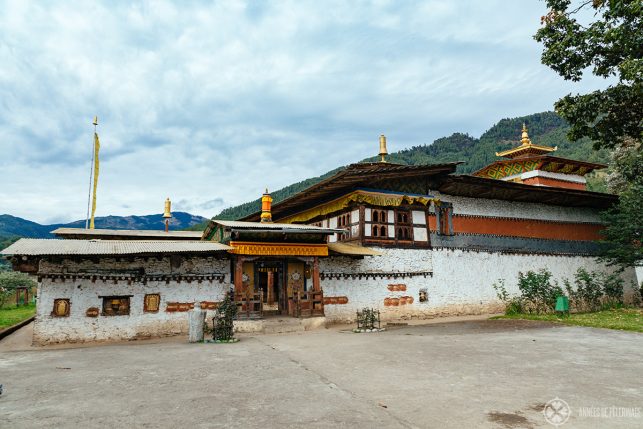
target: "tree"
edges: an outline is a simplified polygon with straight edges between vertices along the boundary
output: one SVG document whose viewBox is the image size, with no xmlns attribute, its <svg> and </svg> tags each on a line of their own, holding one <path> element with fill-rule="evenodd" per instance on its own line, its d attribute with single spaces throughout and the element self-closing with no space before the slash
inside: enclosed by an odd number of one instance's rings
<svg viewBox="0 0 643 429">
<path fill-rule="evenodd" d="M 14 295 L 17 288 L 25 287 L 30 289 L 37 286 L 37 283 L 24 273 L 4 271 L 0 273 L 0 309 L 4 305 L 8 297 Z"/>
<path fill-rule="evenodd" d="M 542 63 L 550 67 L 565 79 L 575 81 L 581 80 L 586 69 L 590 67 L 594 75 L 605 78 L 616 77 L 619 82 L 604 89 L 581 95 L 567 95 L 554 104 L 556 111 L 572 125 L 567 136 L 573 141 L 588 136 L 594 143 L 595 148 L 605 147 L 610 148 L 617 146 L 624 138 L 641 139 L 643 114 L 643 3 L 639 0 L 583 0 L 578 3 L 571 0 L 546 0 L 549 11 L 541 20 L 543 27 L 538 30 L 534 37 L 539 42 L 543 43 Z M 588 23 L 583 23 L 591 11 L 594 18 Z"/>
<path fill-rule="evenodd" d="M 620 194 L 619 202 L 615 207 L 603 213 L 602 217 L 607 226 L 603 233 L 606 240 L 602 256 L 603 260 L 612 265 L 619 265 L 624 267 L 643 264 L 643 218 L 642 214 L 643 200 L 643 152 L 641 148 L 641 143 L 631 139 L 624 139 L 624 143 L 612 152 L 611 172 L 608 177 L 608 188 L 612 191 Z"/>
</svg>

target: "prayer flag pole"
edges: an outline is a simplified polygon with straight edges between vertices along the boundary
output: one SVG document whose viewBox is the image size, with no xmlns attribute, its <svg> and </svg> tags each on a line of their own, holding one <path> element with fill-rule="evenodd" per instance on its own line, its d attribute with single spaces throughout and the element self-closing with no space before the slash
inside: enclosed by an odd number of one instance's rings
<svg viewBox="0 0 643 429">
<path fill-rule="evenodd" d="M 88 190 L 88 194 L 87 211 L 86 218 L 85 229 L 89 229 L 90 207 L 91 203 L 92 185 L 93 173 L 94 169 L 95 147 L 95 143 L 92 146 L 92 152 L 90 168 L 90 174 Z M 94 134 L 96 137 L 96 130 L 98 123 L 97 115 L 95 116 L 93 121 L 94 129 Z"/>
</svg>

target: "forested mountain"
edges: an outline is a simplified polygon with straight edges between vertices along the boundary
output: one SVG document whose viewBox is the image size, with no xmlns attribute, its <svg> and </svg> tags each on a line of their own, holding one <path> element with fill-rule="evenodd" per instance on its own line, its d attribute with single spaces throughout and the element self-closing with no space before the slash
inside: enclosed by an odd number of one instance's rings
<svg viewBox="0 0 643 429">
<path fill-rule="evenodd" d="M 4 244 L 10 244 L 11 239 L 18 237 L 43 238 L 55 238 L 50 232 L 60 227 L 65 227 L 84 228 L 85 221 L 81 220 L 65 224 L 60 224 L 42 225 L 25 219 L 5 214 L 0 216 L 0 249 L 2 249 Z M 95 218 L 95 224 L 96 228 L 110 229 L 139 229 L 164 230 L 164 221 L 161 214 L 153 214 L 155 215 L 135 216 L 115 216 L 99 217 Z M 183 212 L 172 212 L 173 217 L 171 221 L 171 228 L 177 230 L 181 230 L 208 220 L 202 217 Z"/>
<path fill-rule="evenodd" d="M 610 154 L 605 150 L 595 151 L 589 139 L 572 142 L 567 139 L 566 134 L 569 128 L 568 124 L 554 112 L 543 112 L 522 117 L 502 119 L 479 137 L 475 138 L 467 134 L 455 133 L 448 137 L 439 138 L 431 144 L 416 146 L 393 153 L 387 159 L 391 162 L 412 165 L 421 165 L 464 160 L 466 164 L 458 165 L 457 173 L 468 174 L 476 171 L 498 159 L 494 153 L 519 145 L 523 122 L 527 125 L 532 142 L 536 144 L 559 147 L 555 155 L 561 157 L 594 162 L 607 163 Z M 280 201 L 334 174 L 345 167 L 340 167 L 323 175 L 296 183 L 271 193 L 275 203 Z M 258 211 L 260 207 L 260 198 L 243 204 L 225 209 L 214 218 L 220 219 L 237 219 Z M 589 177 L 589 186 L 591 190 L 604 191 L 604 186 L 600 177 Z M 197 230 L 205 228 L 205 223 L 189 228 Z M 363 161 L 377 161 L 377 156 Z"/>
</svg>

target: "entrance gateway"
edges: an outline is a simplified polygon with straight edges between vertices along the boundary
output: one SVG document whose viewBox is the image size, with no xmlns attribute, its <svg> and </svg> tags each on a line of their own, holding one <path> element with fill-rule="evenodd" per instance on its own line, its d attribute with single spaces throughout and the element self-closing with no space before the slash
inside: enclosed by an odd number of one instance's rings
<svg viewBox="0 0 643 429">
<path fill-rule="evenodd" d="M 258 319 L 268 315 L 277 315 L 297 317 L 324 316 L 323 292 L 320 284 L 319 257 L 328 257 L 328 236 L 335 234 L 343 234 L 346 230 L 306 225 L 272 223 L 270 209 L 272 199 L 267 191 L 262 198 L 262 209 L 261 222 L 248 222 L 213 220 L 204 233 L 205 239 L 222 243 L 232 247 L 231 273 L 234 286 L 234 299 L 238 307 L 238 319 Z"/>
<path fill-rule="evenodd" d="M 235 299 L 240 307 L 238 313 L 240 318 L 258 318 L 274 315 L 301 317 L 324 316 L 323 302 L 323 292 L 319 286 L 319 282 L 314 280 L 316 275 L 319 279 L 318 263 L 316 257 L 275 256 L 269 257 L 245 256 L 237 256 L 237 264 L 241 265 L 241 285 L 235 277 Z"/>
</svg>

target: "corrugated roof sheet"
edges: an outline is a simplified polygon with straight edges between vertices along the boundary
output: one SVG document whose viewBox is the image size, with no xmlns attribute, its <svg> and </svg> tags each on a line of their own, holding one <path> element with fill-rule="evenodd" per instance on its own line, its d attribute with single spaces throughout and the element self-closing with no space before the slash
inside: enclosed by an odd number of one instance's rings
<svg viewBox="0 0 643 429">
<path fill-rule="evenodd" d="M 23 238 L 0 252 L 3 255 L 23 255 L 30 256 L 53 255 L 115 255 L 169 253 L 208 253 L 231 250 L 231 247 L 216 242 L 202 241 L 177 241 L 159 240 L 155 241 L 137 240 L 86 240 L 64 239 L 27 239 Z"/>
<path fill-rule="evenodd" d="M 377 251 L 370 248 L 365 247 L 353 244 L 341 243 L 336 242 L 332 243 L 329 243 L 328 246 L 329 251 L 345 255 L 356 256 L 379 256 L 383 255 L 382 253 Z"/>
<path fill-rule="evenodd" d="M 179 239 L 183 240 L 188 239 L 196 240 L 200 239 L 202 235 L 202 231 L 171 231 L 167 232 L 160 230 L 127 230 L 105 229 L 64 228 L 58 228 L 51 233 L 63 237 L 67 236 L 98 237 L 106 237 L 113 236 L 139 238 L 150 238 L 155 240 L 160 239 L 175 240 Z"/>
<path fill-rule="evenodd" d="M 282 223 L 269 223 L 253 222 L 237 221 L 217 220 L 215 219 L 211 222 L 227 227 L 238 229 L 267 230 L 295 230 L 304 232 L 321 233 L 328 233 L 345 232 L 345 229 L 340 229 L 326 228 L 309 225 Z"/>
</svg>

